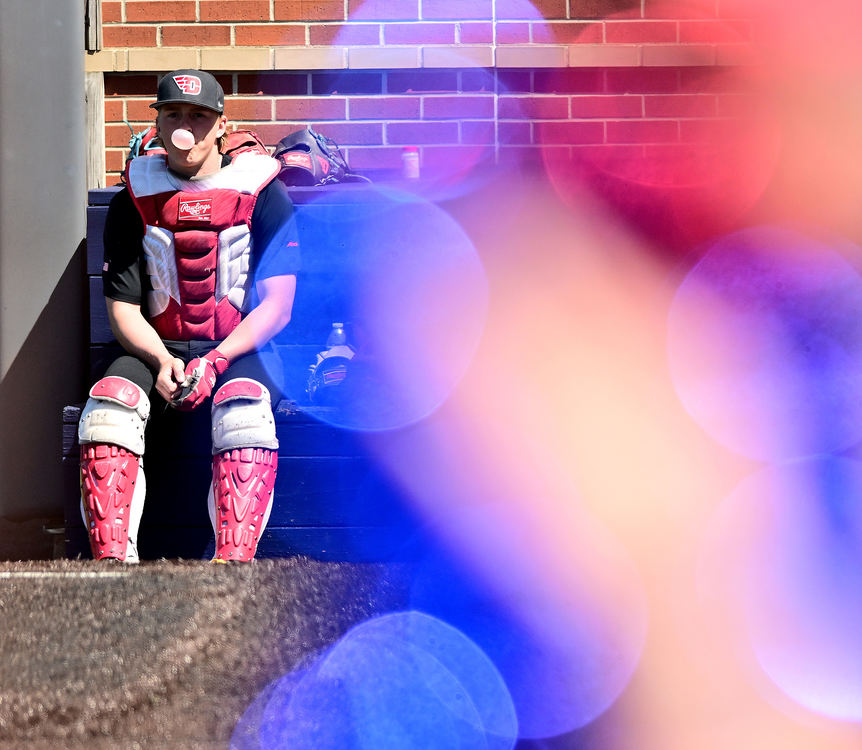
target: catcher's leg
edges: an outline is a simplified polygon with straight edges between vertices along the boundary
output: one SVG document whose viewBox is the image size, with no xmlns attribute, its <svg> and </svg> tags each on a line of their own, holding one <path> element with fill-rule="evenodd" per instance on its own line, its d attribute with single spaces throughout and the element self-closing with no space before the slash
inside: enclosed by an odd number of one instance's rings
<svg viewBox="0 0 862 750">
<path fill-rule="evenodd" d="M 81 508 L 94 559 L 113 558 L 130 563 L 138 562 L 136 539 L 144 504 L 145 486 L 142 457 L 144 450 L 144 431 L 149 414 L 149 400 L 141 388 L 127 379 L 109 375 L 97 382 L 90 391 L 90 396 L 81 415 L 78 434 L 81 447 Z"/>
<path fill-rule="evenodd" d="M 247 378 L 236 378 L 223 385 L 214 395 L 212 409 L 213 477 L 209 498 L 209 508 L 215 536 L 215 562 L 250 561 L 254 557 L 258 542 L 270 515 L 278 460 L 275 424 L 267 388 L 258 381 Z"/>
</svg>

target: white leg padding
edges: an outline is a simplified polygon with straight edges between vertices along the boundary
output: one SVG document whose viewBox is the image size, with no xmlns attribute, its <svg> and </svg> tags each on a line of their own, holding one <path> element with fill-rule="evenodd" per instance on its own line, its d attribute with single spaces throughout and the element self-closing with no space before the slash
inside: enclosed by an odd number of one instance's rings
<svg viewBox="0 0 862 750">
<path fill-rule="evenodd" d="M 212 455 L 235 449 L 251 447 L 277 450 L 278 444 L 268 388 L 257 381 L 245 378 L 238 378 L 230 381 L 221 387 L 213 397 L 212 412 Z"/>
<path fill-rule="evenodd" d="M 79 422 L 78 436 L 80 444 L 95 443 L 106 443 L 123 447 L 139 456 L 144 454 L 144 433 L 150 409 L 148 397 L 140 387 L 125 378 L 111 376 L 103 378 L 93 386 Z"/>
</svg>

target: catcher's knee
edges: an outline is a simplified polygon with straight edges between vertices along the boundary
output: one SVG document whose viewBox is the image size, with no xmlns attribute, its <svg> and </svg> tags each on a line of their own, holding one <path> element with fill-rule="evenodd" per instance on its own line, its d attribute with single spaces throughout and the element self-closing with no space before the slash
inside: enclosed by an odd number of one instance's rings
<svg viewBox="0 0 862 750">
<path fill-rule="evenodd" d="M 120 446 L 140 456 L 144 453 L 144 433 L 150 410 L 149 400 L 145 392 L 133 382 L 119 376 L 108 376 L 98 381 L 90 390 L 88 400 L 82 412 L 79 423 L 78 434 L 80 444 L 103 443 Z"/>
<path fill-rule="evenodd" d="M 214 395 L 212 405 L 212 455 L 231 450 L 252 447 L 274 450 L 278 448 L 274 417 L 271 406 L 269 390 L 261 383 L 250 378 L 236 378 L 224 384 Z"/>
</svg>

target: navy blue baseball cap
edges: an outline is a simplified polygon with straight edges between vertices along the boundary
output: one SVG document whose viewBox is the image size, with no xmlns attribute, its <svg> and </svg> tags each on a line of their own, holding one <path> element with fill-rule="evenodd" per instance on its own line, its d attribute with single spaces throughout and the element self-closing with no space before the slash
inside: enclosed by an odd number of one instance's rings
<svg viewBox="0 0 862 750">
<path fill-rule="evenodd" d="M 224 92 L 221 86 L 211 74 L 204 71 L 190 69 L 174 70 L 166 75 L 159 82 L 156 102 L 149 106 L 156 109 L 165 104 L 172 103 L 191 103 L 214 111 L 220 114 L 224 111 Z"/>
</svg>

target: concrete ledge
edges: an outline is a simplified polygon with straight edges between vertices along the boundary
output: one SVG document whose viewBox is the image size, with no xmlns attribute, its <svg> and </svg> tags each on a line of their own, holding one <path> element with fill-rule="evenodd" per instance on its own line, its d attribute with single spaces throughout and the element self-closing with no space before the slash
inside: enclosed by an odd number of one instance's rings
<svg viewBox="0 0 862 750">
<path fill-rule="evenodd" d="M 119 72 L 127 69 L 127 58 L 124 50 L 103 50 L 99 52 L 91 54 L 85 54 L 84 67 L 85 73 L 98 72 Z"/>
<path fill-rule="evenodd" d="M 723 66 L 745 66 L 755 64 L 759 62 L 758 55 L 751 45 L 745 44 L 737 45 L 721 45 L 716 47 L 716 65 Z"/>
<path fill-rule="evenodd" d="M 447 47 L 443 46 L 422 47 L 422 66 L 428 68 L 467 68 L 471 67 L 490 68 L 494 67 L 494 48 L 489 45 L 474 45 L 470 46 Z"/>
<path fill-rule="evenodd" d="M 420 47 L 353 47 L 348 49 L 348 67 L 352 69 L 410 69 L 420 67 Z"/>
<path fill-rule="evenodd" d="M 508 69 L 650 67 L 735 66 L 751 65 L 757 62 L 756 51 L 749 44 L 551 44 L 495 45 L 489 44 L 463 45 L 348 46 L 222 47 L 193 48 L 189 47 L 109 49 L 85 56 L 85 72 L 153 71 L 192 67 L 221 71 L 313 70 L 368 69 L 391 70 L 426 68 L 491 68 Z"/>
<path fill-rule="evenodd" d="M 278 70 L 341 69 L 347 68 L 347 48 L 341 47 L 310 48 L 306 47 L 274 47 L 273 69 Z"/>
<path fill-rule="evenodd" d="M 641 45 L 609 44 L 584 44 L 582 45 L 569 45 L 568 50 L 568 67 L 636 67 L 642 64 Z"/>
<path fill-rule="evenodd" d="M 708 45 L 643 45 L 642 50 L 642 66 L 659 67 L 711 66 L 715 65 L 715 47 Z"/>
<path fill-rule="evenodd" d="M 497 68 L 559 68 L 567 66 L 567 60 L 566 47 L 554 45 L 507 45 L 497 47 L 495 51 L 495 60 Z"/>
<path fill-rule="evenodd" d="M 204 48 L 200 50 L 201 62 L 201 69 L 215 71 L 264 70 L 270 70 L 273 66 L 273 58 L 272 47 L 237 47 L 235 48 Z"/>
<path fill-rule="evenodd" d="M 133 48 L 128 50 L 128 71 L 150 71 L 169 70 L 185 68 L 201 68 L 199 49 L 182 47 L 180 48 Z"/>
</svg>

